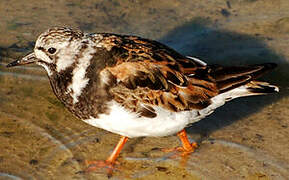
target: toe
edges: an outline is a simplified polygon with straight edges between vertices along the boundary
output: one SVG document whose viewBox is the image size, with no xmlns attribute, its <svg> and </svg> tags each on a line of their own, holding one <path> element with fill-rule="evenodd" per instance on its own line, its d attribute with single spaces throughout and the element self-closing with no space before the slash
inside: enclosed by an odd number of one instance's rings
<svg viewBox="0 0 289 180">
<path fill-rule="evenodd" d="M 102 173 L 100 174 L 104 173 L 109 177 L 111 177 L 113 172 L 114 171 L 118 169 L 115 166 L 115 164 L 107 161 L 99 160 L 101 161 L 85 161 L 85 163 L 87 167 L 85 171 L 85 172 L 89 173 L 91 172 L 98 173 Z"/>
</svg>

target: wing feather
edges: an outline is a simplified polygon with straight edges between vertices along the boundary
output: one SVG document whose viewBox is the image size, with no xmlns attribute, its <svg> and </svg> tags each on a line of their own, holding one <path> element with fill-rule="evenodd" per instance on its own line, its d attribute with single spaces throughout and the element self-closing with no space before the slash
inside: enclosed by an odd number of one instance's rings
<svg viewBox="0 0 289 180">
<path fill-rule="evenodd" d="M 158 42 L 133 36 L 124 36 L 112 34 L 102 34 L 104 38 L 102 42 L 112 55 L 115 62 L 108 66 L 102 71 L 109 72 L 116 80 L 116 84 L 110 88 L 109 92 L 115 100 L 130 110 L 138 113 L 143 116 L 150 117 L 155 117 L 156 113 L 153 107 L 158 106 L 174 112 L 196 109 L 201 109 L 209 106 L 211 102 L 211 98 L 217 95 L 248 83 L 274 68 L 275 64 L 270 63 L 243 67 L 224 67 L 216 65 L 208 65 L 204 62 L 196 58 L 186 57 L 178 53 L 172 49 Z"/>
</svg>

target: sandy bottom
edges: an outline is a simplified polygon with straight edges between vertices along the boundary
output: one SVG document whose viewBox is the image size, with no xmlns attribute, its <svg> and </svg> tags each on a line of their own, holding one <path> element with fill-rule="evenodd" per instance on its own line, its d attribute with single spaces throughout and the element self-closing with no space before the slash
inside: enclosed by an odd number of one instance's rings
<svg viewBox="0 0 289 180">
<path fill-rule="evenodd" d="M 188 156 L 183 157 L 176 153 L 164 153 L 159 149 L 175 147 L 181 144 L 175 136 L 159 138 L 144 138 L 130 139 L 121 154 L 117 168 L 111 179 L 281 179 L 289 179 L 289 83 L 288 79 L 289 47 L 289 1 L 282 0 L 208 1 L 145 1 L 129 0 L 120 2 L 116 1 L 51 1 L 45 0 L 40 2 L 31 0 L 25 1 L 0 1 L 0 35 L 0 179 L 107 179 L 105 171 L 89 173 L 82 173 L 86 166 L 84 160 L 105 160 L 118 140 L 120 136 L 89 126 L 72 116 L 55 97 L 43 70 L 35 66 L 6 69 L 3 65 L 33 50 L 33 43 L 39 33 L 50 27 L 63 25 L 80 28 L 87 32 L 110 32 L 132 34 L 156 39 L 172 47 L 186 55 L 196 56 L 205 60 L 212 64 L 251 64 L 269 62 L 279 63 L 279 68 L 265 77 L 266 80 L 280 86 L 280 93 L 275 95 L 244 98 L 235 100 L 218 109 L 213 115 L 187 128 L 190 138 L 198 142 L 200 146 L 196 151 Z"/>
</svg>

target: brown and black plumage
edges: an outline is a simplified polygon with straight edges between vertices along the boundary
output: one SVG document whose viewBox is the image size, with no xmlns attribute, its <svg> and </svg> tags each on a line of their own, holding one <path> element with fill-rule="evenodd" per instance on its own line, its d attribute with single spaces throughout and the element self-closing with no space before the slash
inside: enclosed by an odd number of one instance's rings
<svg viewBox="0 0 289 180">
<path fill-rule="evenodd" d="M 273 63 L 236 67 L 226 67 L 219 65 L 209 65 L 198 59 L 184 56 L 172 49 L 158 42 L 134 36 L 129 36 L 105 33 L 87 34 L 67 28 L 52 28 L 41 34 L 38 38 L 33 52 L 22 59 L 10 63 L 7 67 L 26 64 L 35 63 L 45 68 L 48 74 L 53 91 L 59 100 L 78 118 L 91 125 L 122 135 L 121 140 L 110 157 L 103 163 L 91 163 L 97 166 L 112 165 L 128 137 L 153 136 L 165 136 L 177 133 L 183 143 L 183 147 L 177 149 L 186 152 L 193 152 L 197 145 L 188 141 L 184 128 L 190 124 L 198 121 L 210 114 L 217 108 L 223 105 L 227 101 L 238 97 L 271 93 L 278 91 L 278 87 L 255 80 L 277 66 Z"/>
<path fill-rule="evenodd" d="M 111 66 L 106 67 L 103 71 L 108 71 L 120 82 L 109 91 L 114 99 L 130 110 L 137 112 L 144 116 L 152 117 L 157 116 L 151 106 L 159 106 L 174 111 L 185 111 L 204 108 L 211 104 L 210 98 L 230 90 L 246 84 L 252 84 L 251 91 L 253 94 L 255 88 L 257 93 L 266 93 L 275 92 L 275 87 L 267 88 L 263 87 L 261 82 L 251 82 L 277 66 L 272 63 L 239 67 L 225 67 L 217 65 L 207 66 L 199 62 L 184 56 L 180 54 L 168 47 L 155 41 L 132 36 L 124 36 L 112 34 L 103 34 L 105 37 L 102 42 L 112 52 L 115 63 Z M 145 104 L 146 106 L 140 105 Z"/>
</svg>

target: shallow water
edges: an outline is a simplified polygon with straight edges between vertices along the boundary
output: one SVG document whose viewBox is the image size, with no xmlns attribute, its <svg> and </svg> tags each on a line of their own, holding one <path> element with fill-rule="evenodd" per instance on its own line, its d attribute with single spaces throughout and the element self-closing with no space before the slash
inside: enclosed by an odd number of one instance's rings
<svg viewBox="0 0 289 180">
<path fill-rule="evenodd" d="M 36 66 L 29 66 L 10 69 L 4 68 L 5 64 L 30 52 L 39 33 L 53 26 L 67 26 L 81 29 L 87 32 L 110 32 L 137 35 L 158 40 L 187 55 L 199 57 L 211 64 L 251 64 L 267 62 L 275 62 L 279 64 L 278 69 L 263 78 L 268 81 L 280 86 L 280 93 L 275 95 L 245 98 L 235 100 L 218 109 L 213 115 L 187 128 L 191 139 L 199 142 L 200 148 L 189 156 L 185 157 L 172 153 L 163 153 L 158 149 L 178 146 L 180 141 L 174 136 L 159 138 L 141 138 L 129 140 L 119 159 L 118 169 L 111 179 L 287 179 L 289 175 L 289 105 L 289 84 L 288 80 L 289 56 L 289 2 L 285 0 L 257 0 L 175 1 L 141 1 L 137 0 L 117 1 L 113 0 L 107 1 L 78 0 L 66 1 L 35 1 L 1 0 L 0 5 L 0 122 L 0 179 L 106 179 L 105 173 L 81 173 L 86 168 L 84 160 L 101 160 L 107 157 L 118 140 L 119 136 L 90 126 L 81 122 L 71 115 L 53 95 L 44 71 Z"/>
</svg>

